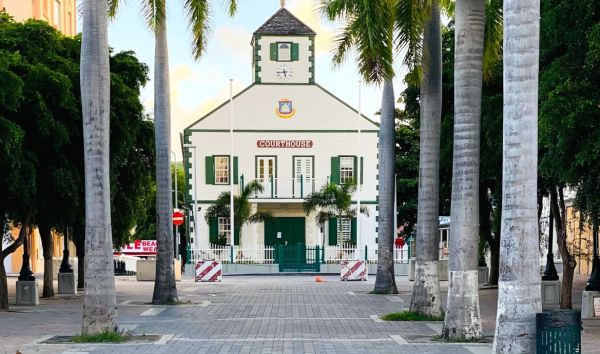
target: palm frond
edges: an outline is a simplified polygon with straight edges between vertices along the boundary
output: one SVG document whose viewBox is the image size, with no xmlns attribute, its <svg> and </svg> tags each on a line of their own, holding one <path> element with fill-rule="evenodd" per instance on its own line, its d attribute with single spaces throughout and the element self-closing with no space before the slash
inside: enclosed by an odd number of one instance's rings
<svg viewBox="0 0 600 354">
<path fill-rule="evenodd" d="M 108 2 L 108 17 L 111 19 L 115 18 L 116 14 L 118 11 L 119 5 L 125 1 L 126 0 L 107 0 Z"/>
<path fill-rule="evenodd" d="M 147 23 L 151 30 L 156 31 L 158 25 L 166 21 L 166 0 L 142 0 L 142 13 Z"/>
<path fill-rule="evenodd" d="M 320 10 L 329 20 L 340 20 L 345 23 L 343 28 L 335 39 L 335 46 L 333 56 L 333 61 L 336 66 L 344 61 L 351 49 L 356 48 L 358 69 L 365 81 L 369 83 L 380 83 L 394 76 L 393 61 L 393 52 L 394 8 L 391 0 L 366 1 L 362 0 L 322 0 Z"/>
<path fill-rule="evenodd" d="M 503 30 L 503 0 L 486 0 L 485 19 L 484 49 L 483 60 L 483 76 L 485 80 L 490 80 L 493 76 L 493 66 L 501 60 L 502 52 Z"/>
<path fill-rule="evenodd" d="M 225 3 L 227 3 L 228 11 L 229 16 L 232 17 L 237 13 L 237 0 L 229 0 Z"/>
<path fill-rule="evenodd" d="M 184 7 L 188 17 L 189 27 L 192 33 L 192 53 L 195 59 L 199 59 L 206 49 L 207 37 L 210 31 L 210 8 L 208 0 L 185 0 Z"/>
<path fill-rule="evenodd" d="M 262 193 L 264 191 L 264 187 L 262 183 L 261 183 L 257 180 L 253 180 L 246 184 L 241 192 L 241 196 L 246 199 L 254 195 Z"/>
<path fill-rule="evenodd" d="M 336 216 L 334 213 L 325 211 L 321 211 L 317 213 L 315 217 L 315 221 L 318 225 L 322 226 L 330 219 L 336 217 Z"/>
<path fill-rule="evenodd" d="M 263 222 L 273 217 L 271 213 L 267 211 L 257 211 L 257 212 L 249 216 L 246 222 L 249 223 L 254 223 Z"/>
</svg>

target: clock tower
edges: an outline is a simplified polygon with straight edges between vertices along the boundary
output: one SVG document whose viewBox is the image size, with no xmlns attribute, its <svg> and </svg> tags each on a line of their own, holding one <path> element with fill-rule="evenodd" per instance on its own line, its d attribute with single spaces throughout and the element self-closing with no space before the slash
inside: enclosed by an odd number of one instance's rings
<svg viewBox="0 0 600 354">
<path fill-rule="evenodd" d="M 315 39 L 316 33 L 283 7 L 254 32 L 252 41 L 253 53 L 253 83 L 258 84 L 315 84 Z"/>
</svg>

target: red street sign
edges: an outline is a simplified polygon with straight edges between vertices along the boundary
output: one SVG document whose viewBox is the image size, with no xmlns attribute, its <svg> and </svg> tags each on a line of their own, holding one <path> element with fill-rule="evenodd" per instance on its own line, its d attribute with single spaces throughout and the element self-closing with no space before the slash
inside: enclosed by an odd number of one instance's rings
<svg viewBox="0 0 600 354">
<path fill-rule="evenodd" d="M 184 214 L 178 211 L 175 211 L 173 214 L 173 224 L 177 226 L 182 225 L 184 221 Z"/>
</svg>

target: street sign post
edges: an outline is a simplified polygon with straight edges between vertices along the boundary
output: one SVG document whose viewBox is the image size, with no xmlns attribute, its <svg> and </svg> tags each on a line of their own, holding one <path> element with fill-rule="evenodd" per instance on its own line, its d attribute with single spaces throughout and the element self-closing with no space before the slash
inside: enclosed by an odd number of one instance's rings
<svg viewBox="0 0 600 354">
<path fill-rule="evenodd" d="M 175 211 L 173 214 L 173 224 L 177 226 L 182 225 L 184 221 L 184 215 L 183 213 L 179 211 Z"/>
</svg>

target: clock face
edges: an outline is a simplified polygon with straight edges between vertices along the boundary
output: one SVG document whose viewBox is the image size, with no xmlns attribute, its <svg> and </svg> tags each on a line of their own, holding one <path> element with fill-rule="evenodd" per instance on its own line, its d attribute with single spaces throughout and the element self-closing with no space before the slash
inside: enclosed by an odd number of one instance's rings
<svg viewBox="0 0 600 354">
<path fill-rule="evenodd" d="M 279 64 L 277 68 L 276 73 L 278 79 L 284 81 L 290 80 L 293 74 L 291 67 L 287 64 Z"/>
</svg>

